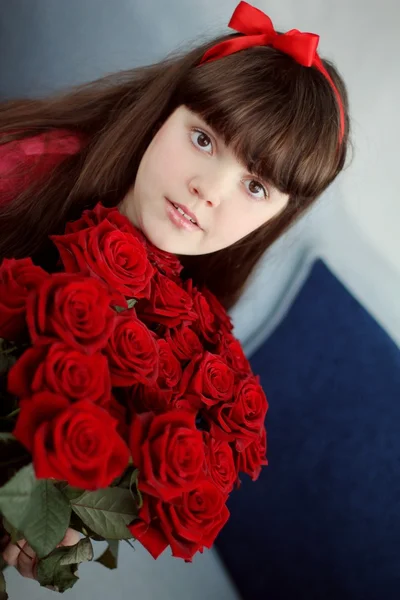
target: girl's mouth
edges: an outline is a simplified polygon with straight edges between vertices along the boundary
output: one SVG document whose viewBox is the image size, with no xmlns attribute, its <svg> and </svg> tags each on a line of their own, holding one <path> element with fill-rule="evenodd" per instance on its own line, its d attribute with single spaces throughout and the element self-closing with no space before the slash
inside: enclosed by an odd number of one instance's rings
<svg viewBox="0 0 400 600">
<path fill-rule="evenodd" d="M 180 205 L 175 204 L 166 198 L 167 204 L 166 211 L 168 216 L 172 223 L 178 227 L 178 228 L 185 229 L 189 231 L 195 231 L 201 229 L 197 222 L 192 215 L 187 214 Z"/>
</svg>

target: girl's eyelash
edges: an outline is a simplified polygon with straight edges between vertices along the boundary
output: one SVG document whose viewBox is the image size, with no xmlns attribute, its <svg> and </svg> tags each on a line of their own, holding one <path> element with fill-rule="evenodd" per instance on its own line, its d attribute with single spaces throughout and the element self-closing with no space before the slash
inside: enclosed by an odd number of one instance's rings
<svg viewBox="0 0 400 600">
<path fill-rule="evenodd" d="M 247 179 L 247 181 L 253 182 L 255 183 L 259 186 L 263 188 L 264 192 L 263 194 L 265 199 L 269 199 L 270 196 L 268 188 L 263 182 L 255 178 Z M 258 198 L 255 196 L 250 193 L 249 195 L 253 198 Z"/>
<path fill-rule="evenodd" d="M 207 137 L 211 144 L 213 143 L 213 141 L 210 135 L 206 132 L 205 131 L 198 128 L 194 128 L 191 130 L 191 134 L 193 133 L 197 133 L 202 134 Z"/>
<path fill-rule="evenodd" d="M 267 186 L 260 180 L 254 177 L 249 180 L 247 180 L 255 183 L 263 188 L 264 192 L 264 198 L 267 199 L 270 197 L 270 194 Z M 213 141 L 210 135 L 205 131 L 197 127 L 195 127 L 191 129 L 191 134 L 196 133 L 202 134 L 207 137 L 212 146 L 213 145 Z M 250 193 L 249 194 L 252 198 L 256 197 Z"/>
</svg>

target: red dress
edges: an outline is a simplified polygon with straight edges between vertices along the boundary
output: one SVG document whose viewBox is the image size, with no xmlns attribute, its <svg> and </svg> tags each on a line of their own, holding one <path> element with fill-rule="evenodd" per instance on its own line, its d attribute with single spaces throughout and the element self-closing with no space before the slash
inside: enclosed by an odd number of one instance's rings
<svg viewBox="0 0 400 600">
<path fill-rule="evenodd" d="M 83 136 L 65 129 L 56 129 L 24 139 L 9 142 L 0 146 L 0 204 L 10 201 L 28 185 L 39 178 L 44 177 L 49 171 L 60 163 L 65 158 L 79 151 L 83 143 Z"/>
</svg>

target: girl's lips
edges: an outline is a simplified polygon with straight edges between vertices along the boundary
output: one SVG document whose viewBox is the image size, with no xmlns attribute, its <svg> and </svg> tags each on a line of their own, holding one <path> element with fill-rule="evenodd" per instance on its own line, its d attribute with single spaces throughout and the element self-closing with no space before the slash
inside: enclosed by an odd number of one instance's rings
<svg viewBox="0 0 400 600">
<path fill-rule="evenodd" d="M 192 220 L 196 222 L 196 223 L 200 228 L 200 225 L 198 221 L 197 216 L 184 205 L 183 205 L 175 202 L 171 204 L 174 204 L 183 210 Z"/>
<path fill-rule="evenodd" d="M 166 198 L 166 209 L 167 215 L 172 223 L 176 226 L 181 229 L 185 229 L 188 231 L 199 231 L 200 227 L 184 217 L 175 207 L 171 201 Z"/>
</svg>

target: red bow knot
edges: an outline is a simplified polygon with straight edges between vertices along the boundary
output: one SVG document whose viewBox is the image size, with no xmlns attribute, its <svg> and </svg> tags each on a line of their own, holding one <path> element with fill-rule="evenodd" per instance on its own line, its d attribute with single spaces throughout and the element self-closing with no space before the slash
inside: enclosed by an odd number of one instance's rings
<svg viewBox="0 0 400 600">
<path fill-rule="evenodd" d="M 226 40 L 210 48 L 202 57 L 200 64 L 218 59 L 239 51 L 255 46 L 270 46 L 290 56 L 297 62 L 306 67 L 316 67 L 326 77 L 334 92 L 339 105 L 340 117 L 340 143 L 344 134 L 344 111 L 340 94 L 317 53 L 317 49 L 319 41 L 319 36 L 313 33 L 304 33 L 294 29 L 282 34 L 276 32 L 270 18 L 260 10 L 244 1 L 241 1 L 235 10 L 227 26 L 244 35 Z"/>
</svg>

